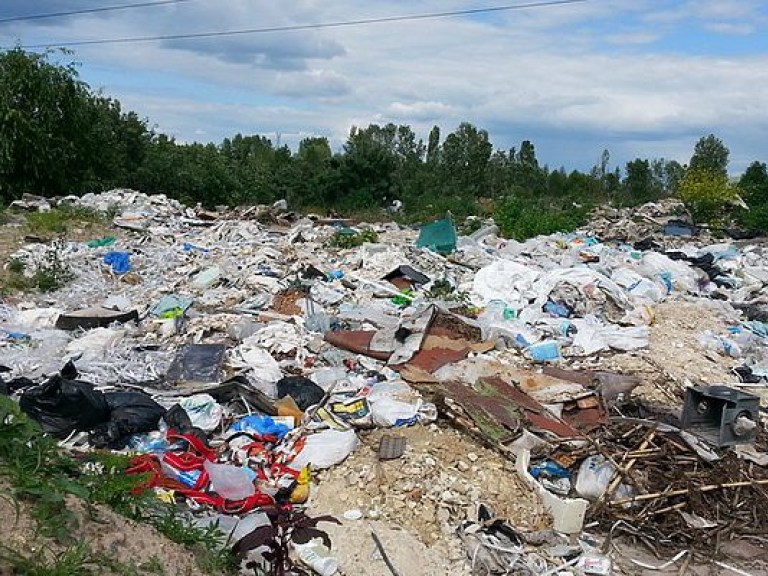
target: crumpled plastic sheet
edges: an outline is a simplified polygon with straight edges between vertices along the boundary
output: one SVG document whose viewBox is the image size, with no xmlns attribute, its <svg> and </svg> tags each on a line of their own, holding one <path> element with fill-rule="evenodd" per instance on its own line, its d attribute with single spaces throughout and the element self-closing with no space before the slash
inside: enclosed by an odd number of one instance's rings
<svg viewBox="0 0 768 576">
<path fill-rule="evenodd" d="M 127 384 L 132 384 L 136 385 L 148 382 L 163 380 L 175 356 L 175 352 L 170 350 L 138 350 L 124 346 L 117 346 L 102 357 L 83 362 L 77 360 L 76 365 L 83 379 L 100 386 Z"/>
</svg>

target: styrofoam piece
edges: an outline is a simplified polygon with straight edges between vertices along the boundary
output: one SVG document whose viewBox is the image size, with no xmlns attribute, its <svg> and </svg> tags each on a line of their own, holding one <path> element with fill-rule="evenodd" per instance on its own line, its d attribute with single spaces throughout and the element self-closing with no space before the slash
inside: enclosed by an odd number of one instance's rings
<svg viewBox="0 0 768 576">
<path fill-rule="evenodd" d="M 550 513 L 553 519 L 553 530 L 568 534 L 581 533 L 589 501 L 581 498 L 562 498 L 550 492 L 537 482 L 529 472 L 530 458 L 530 451 L 522 448 L 516 457 L 516 470 L 520 478 L 537 493 L 546 510 Z"/>
</svg>

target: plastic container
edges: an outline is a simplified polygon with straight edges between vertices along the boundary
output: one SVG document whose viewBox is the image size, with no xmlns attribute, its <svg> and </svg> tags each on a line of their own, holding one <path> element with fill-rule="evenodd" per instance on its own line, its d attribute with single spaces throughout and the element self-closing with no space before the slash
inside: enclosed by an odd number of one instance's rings
<svg viewBox="0 0 768 576">
<path fill-rule="evenodd" d="M 319 544 L 306 544 L 308 545 L 294 546 L 301 561 L 310 568 L 317 574 L 321 576 L 331 576 L 337 572 L 339 568 L 339 564 L 335 557 L 330 555 L 330 550 L 323 545 Z"/>
<path fill-rule="evenodd" d="M 547 362 L 556 361 L 561 359 L 560 347 L 557 342 L 549 341 L 530 346 L 527 351 L 533 361 Z"/>
<path fill-rule="evenodd" d="M 208 288 L 214 285 L 219 279 L 221 275 L 221 269 L 217 266 L 213 266 L 202 271 L 194 277 L 192 283 L 194 287 L 202 289 Z"/>
</svg>

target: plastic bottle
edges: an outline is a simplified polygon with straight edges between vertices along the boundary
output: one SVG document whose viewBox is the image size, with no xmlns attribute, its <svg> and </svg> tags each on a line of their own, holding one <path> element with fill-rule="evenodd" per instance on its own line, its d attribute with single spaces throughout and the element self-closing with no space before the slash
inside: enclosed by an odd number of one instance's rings
<svg viewBox="0 0 768 576">
<path fill-rule="evenodd" d="M 331 576 L 337 572 L 339 568 L 338 560 L 330 555 L 330 550 L 322 544 L 307 544 L 305 545 L 294 545 L 300 559 L 304 564 L 308 566 L 316 573 L 321 576 Z"/>
</svg>

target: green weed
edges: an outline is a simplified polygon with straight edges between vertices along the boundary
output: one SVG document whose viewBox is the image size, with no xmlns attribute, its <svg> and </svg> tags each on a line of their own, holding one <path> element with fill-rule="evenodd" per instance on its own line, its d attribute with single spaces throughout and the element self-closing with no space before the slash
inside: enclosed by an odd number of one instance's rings
<svg viewBox="0 0 768 576">
<path fill-rule="evenodd" d="M 504 236 L 520 241 L 540 235 L 546 235 L 558 232 L 571 232 L 586 221 L 589 209 L 585 207 L 577 207 L 560 208 L 535 201 L 526 201 L 517 197 L 511 196 L 496 210 L 495 220 Z"/>
<path fill-rule="evenodd" d="M 463 225 L 460 230 L 460 234 L 464 236 L 468 236 L 477 231 L 481 228 L 483 224 L 481 219 L 477 218 L 468 218 Z"/>
<path fill-rule="evenodd" d="M 70 268 L 62 258 L 61 255 L 64 245 L 63 240 L 55 240 L 46 253 L 43 262 L 39 264 L 33 278 L 34 285 L 42 292 L 48 292 L 55 291 L 74 278 Z"/>
<path fill-rule="evenodd" d="M 451 301 L 466 303 L 470 303 L 470 296 L 468 292 L 464 291 L 456 291 L 450 281 L 443 279 L 435 280 L 430 288 L 431 289 L 425 292 L 425 296 L 428 300 Z"/>
<path fill-rule="evenodd" d="M 365 242 L 374 243 L 378 241 L 378 236 L 375 231 L 371 229 L 367 229 L 359 231 L 354 231 L 350 229 L 343 229 L 336 232 L 331 238 L 329 242 L 329 246 L 342 249 L 348 249 L 362 246 Z"/>
<path fill-rule="evenodd" d="M 165 576 L 166 572 L 165 567 L 160 559 L 156 556 L 151 556 L 149 560 L 138 567 L 147 572 L 161 576 Z"/>
<path fill-rule="evenodd" d="M 104 214 L 88 208 L 69 205 L 64 205 L 49 211 L 32 213 L 27 215 L 27 223 L 31 231 L 36 234 L 63 234 L 67 232 L 71 226 L 80 226 L 100 223 L 104 223 L 107 220 Z"/>
<path fill-rule="evenodd" d="M 12 258 L 8 264 L 8 271 L 13 274 L 22 274 L 26 268 L 26 263 L 23 259 L 19 258 Z"/>
<path fill-rule="evenodd" d="M 49 548 L 44 548 L 40 550 L 32 550 L 28 555 L 5 544 L 0 545 L 0 561 L 13 568 L 13 573 L 28 576 L 73 576 L 94 575 L 100 573 L 100 564 L 91 554 L 89 549 L 85 543 L 79 542 L 68 547 L 60 552 L 56 552 Z"/>
<path fill-rule="evenodd" d="M 69 544 L 78 518 L 67 506 L 66 495 L 74 495 L 89 505 L 100 504 L 106 505 L 127 518 L 152 525 L 169 539 L 192 549 L 200 566 L 210 572 L 224 574 L 233 571 L 237 563 L 236 558 L 226 546 L 222 546 L 222 535 L 216 526 L 204 528 L 192 526 L 178 514 L 174 506 L 162 503 L 147 492 L 137 494 L 135 488 L 147 480 L 145 475 L 125 475 L 130 462 L 128 457 L 107 452 L 90 453 L 80 461 L 61 452 L 55 439 L 43 434 L 38 424 L 22 413 L 17 404 L 7 397 L 0 396 L 0 473 L 8 477 L 14 487 L 14 495 L 29 502 L 39 535 Z M 90 574 L 83 566 L 86 558 L 81 548 L 70 546 L 68 555 L 59 556 L 42 564 L 26 564 L 28 558 L 9 549 L 3 551 L 9 558 L 0 554 L 0 558 L 20 567 L 20 573 L 53 575 Z M 123 566 L 120 573 L 135 574 L 135 567 Z M 54 570 L 69 570 L 73 565 L 81 571 L 71 572 Z M 50 571 L 33 572 L 38 569 Z"/>
</svg>

